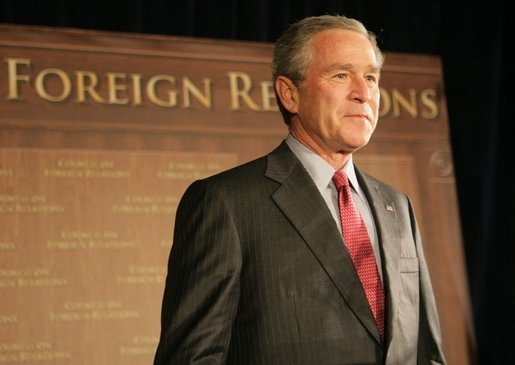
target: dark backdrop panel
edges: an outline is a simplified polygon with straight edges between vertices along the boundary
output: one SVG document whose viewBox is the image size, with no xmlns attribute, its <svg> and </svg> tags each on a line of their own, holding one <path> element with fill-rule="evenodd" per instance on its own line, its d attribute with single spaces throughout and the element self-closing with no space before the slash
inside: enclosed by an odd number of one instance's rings
<svg viewBox="0 0 515 365">
<path fill-rule="evenodd" d="M 495 0 L 472 6 L 466 1 L 451 2 L 442 0 L 410 2 L 397 0 L 388 2 L 299 0 L 291 1 L 264 0 L 251 2 L 231 1 L 157 1 L 135 0 L 126 1 L 4 0 L 0 3 L 0 22 L 18 24 L 45 25 L 134 32 L 245 40 L 272 41 L 292 22 L 305 16 L 327 13 L 340 13 L 360 19 L 379 36 L 380 46 L 387 51 L 441 54 L 443 62 L 462 225 L 468 268 L 480 362 L 484 364 L 515 363 L 515 352 L 505 344 L 514 339 L 512 326 L 515 322 L 515 264 L 515 188 L 510 176 L 514 175 L 513 144 L 515 128 L 508 106 L 514 95 L 513 40 L 507 36 L 514 33 L 514 24 L 509 18 L 514 12 L 512 2 Z"/>
</svg>

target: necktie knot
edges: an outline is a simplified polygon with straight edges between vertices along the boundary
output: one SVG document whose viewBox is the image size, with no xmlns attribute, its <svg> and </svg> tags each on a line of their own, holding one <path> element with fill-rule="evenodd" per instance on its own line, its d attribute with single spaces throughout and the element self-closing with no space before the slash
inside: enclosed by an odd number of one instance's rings
<svg viewBox="0 0 515 365">
<path fill-rule="evenodd" d="M 349 181 L 347 176 L 343 171 L 337 170 L 339 171 L 336 171 L 332 178 L 332 180 L 336 187 L 338 191 L 339 191 L 348 187 L 349 185 Z"/>
</svg>

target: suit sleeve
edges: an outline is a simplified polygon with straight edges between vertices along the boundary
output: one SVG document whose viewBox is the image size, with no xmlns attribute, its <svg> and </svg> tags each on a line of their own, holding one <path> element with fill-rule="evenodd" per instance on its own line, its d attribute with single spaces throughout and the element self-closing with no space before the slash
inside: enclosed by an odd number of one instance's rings
<svg viewBox="0 0 515 365">
<path fill-rule="evenodd" d="M 417 354 L 417 364 L 429 364 L 433 365 L 440 364 L 446 364 L 442 349 L 440 325 L 433 291 L 423 249 L 422 242 L 411 201 L 408 198 L 410 218 L 419 260 L 420 299 L 419 318 L 419 330 Z"/>
<path fill-rule="evenodd" d="M 206 181 L 198 181 L 191 185 L 184 195 L 177 209 L 173 244 L 168 265 L 168 270 L 162 307 L 160 340 L 153 365 L 208 364 L 221 364 L 225 363 L 231 335 L 231 330 L 237 310 L 239 295 L 239 280 L 242 262 L 238 236 L 233 216 L 227 206 L 223 194 L 211 188 Z"/>
</svg>

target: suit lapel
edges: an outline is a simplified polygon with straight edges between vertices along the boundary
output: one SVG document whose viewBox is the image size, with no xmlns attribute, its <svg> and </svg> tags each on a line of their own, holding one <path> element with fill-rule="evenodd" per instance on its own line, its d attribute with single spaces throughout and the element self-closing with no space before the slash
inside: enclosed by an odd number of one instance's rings
<svg viewBox="0 0 515 365">
<path fill-rule="evenodd" d="M 383 278 L 386 298 L 386 333 L 391 335 L 387 337 L 387 344 L 391 341 L 393 326 L 399 313 L 397 309 L 397 301 L 399 297 L 400 274 L 399 270 L 400 250 L 398 246 L 399 240 L 399 235 L 396 208 L 393 202 L 394 200 L 384 193 L 375 180 L 362 173 L 356 167 L 356 172 L 360 185 L 366 196 L 371 209 L 377 230 L 382 259 Z"/>
<path fill-rule="evenodd" d="M 288 218 L 304 240 L 353 312 L 376 339 L 381 344 L 379 333 L 350 256 L 344 244 L 333 218 L 314 183 L 302 165 L 284 142 L 273 152 L 268 157 L 268 163 L 265 175 L 281 184 L 272 197 L 278 206 Z"/>
</svg>

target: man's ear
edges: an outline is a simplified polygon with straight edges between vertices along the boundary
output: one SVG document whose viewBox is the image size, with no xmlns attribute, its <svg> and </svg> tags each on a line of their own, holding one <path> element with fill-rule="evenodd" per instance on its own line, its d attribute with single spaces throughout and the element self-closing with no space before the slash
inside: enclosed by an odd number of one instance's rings
<svg viewBox="0 0 515 365">
<path fill-rule="evenodd" d="M 292 114 L 296 114 L 298 112 L 298 108 L 299 96 L 297 87 L 294 84 L 288 77 L 284 76 L 279 76 L 275 82 L 275 87 L 277 95 L 285 109 Z"/>
</svg>

